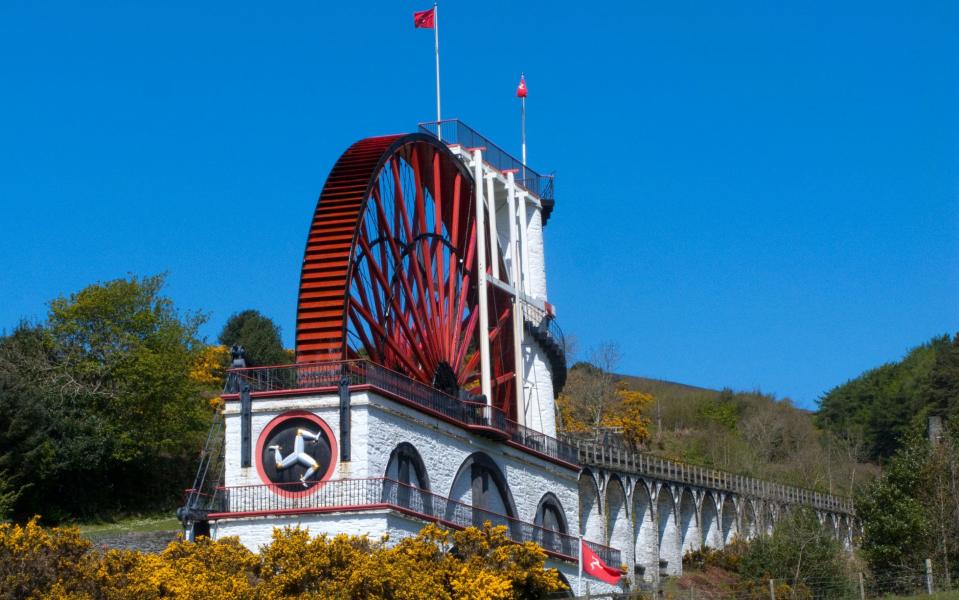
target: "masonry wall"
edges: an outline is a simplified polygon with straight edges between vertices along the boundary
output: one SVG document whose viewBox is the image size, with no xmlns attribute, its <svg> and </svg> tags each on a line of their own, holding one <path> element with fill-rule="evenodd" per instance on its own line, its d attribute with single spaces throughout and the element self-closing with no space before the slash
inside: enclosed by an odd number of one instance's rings
<svg viewBox="0 0 959 600">
<path fill-rule="evenodd" d="M 571 532 L 574 536 L 578 519 L 578 472 L 501 443 L 490 440 L 371 392 L 354 392 L 351 396 L 351 461 L 340 462 L 338 453 L 334 453 L 333 479 L 385 477 L 391 453 L 402 441 L 411 444 L 422 458 L 432 492 L 468 504 L 472 503 L 470 485 L 461 485 L 454 489 L 454 480 L 465 460 L 475 452 L 483 452 L 493 460 L 505 477 L 514 502 L 518 519 L 533 523 L 539 502 L 548 491 L 559 499 Z M 253 467 L 241 468 L 239 404 L 232 401 L 225 409 L 225 486 L 262 485 L 256 466 L 256 444 L 262 432 L 273 419 L 289 410 L 308 410 L 323 419 L 334 433 L 334 438 L 339 447 L 339 395 L 328 394 L 290 398 L 254 399 L 252 409 Z M 222 522 L 220 526 L 235 531 L 256 531 L 248 545 L 252 546 L 262 542 L 261 538 L 277 523 L 300 522 L 305 516 L 274 519 L 260 524 Z M 352 521 L 345 521 L 344 527 L 353 528 Z"/>
<path fill-rule="evenodd" d="M 292 515 L 279 517 L 250 517 L 239 519 L 220 519 L 211 525 L 211 534 L 215 540 L 230 536 L 239 536 L 240 542 L 254 553 L 271 542 L 274 528 L 297 527 L 308 530 L 313 537 L 325 534 L 332 537 L 338 534 L 367 535 L 374 540 L 381 539 L 385 534 L 394 543 L 406 537 L 416 535 L 425 524 L 388 510 L 378 511 Z"/>
</svg>

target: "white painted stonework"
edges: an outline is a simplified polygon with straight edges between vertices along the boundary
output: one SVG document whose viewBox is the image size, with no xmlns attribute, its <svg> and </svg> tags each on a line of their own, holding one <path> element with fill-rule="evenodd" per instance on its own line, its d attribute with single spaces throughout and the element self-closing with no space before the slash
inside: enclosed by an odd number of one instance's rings
<svg viewBox="0 0 959 600">
<path fill-rule="evenodd" d="M 552 437 L 556 437 L 556 421 L 554 392 L 551 368 L 544 352 L 536 340 L 528 335 L 523 343 L 525 392 L 526 408 L 525 422 L 528 427 Z"/>
<path fill-rule="evenodd" d="M 558 500 L 571 534 L 576 536 L 579 519 L 579 475 L 577 471 L 534 455 L 529 452 L 484 437 L 373 392 L 357 391 L 351 394 L 351 460 L 343 463 L 335 452 L 331 480 L 397 477 L 396 463 L 390 464 L 391 453 L 401 444 L 410 444 L 421 457 L 426 473 L 418 485 L 434 493 L 468 505 L 473 503 L 471 479 L 460 471 L 467 458 L 478 453 L 487 455 L 504 475 L 518 521 L 534 523 L 538 506 L 548 491 Z M 365 534 L 377 539 L 387 534 L 394 541 L 419 530 L 425 522 L 391 510 L 238 517 L 225 516 L 211 523 L 211 535 L 215 538 L 238 536 L 243 544 L 254 550 L 270 541 L 274 527 L 295 526 L 307 527 L 314 534 Z M 321 418 L 338 439 L 340 431 L 338 394 L 253 399 L 252 410 L 253 467 L 241 469 L 239 402 L 230 402 L 225 409 L 225 485 L 229 487 L 263 485 L 255 465 L 260 458 L 255 451 L 257 441 L 272 420 L 288 411 L 307 411 Z M 496 495 L 487 510 L 506 513 L 507 506 L 495 503 Z M 255 510 L 254 506 L 244 506 L 234 499 L 230 511 Z M 294 508 L 295 502 L 277 498 L 272 506 Z M 323 498 L 324 490 L 320 488 L 315 497 Z"/>
</svg>

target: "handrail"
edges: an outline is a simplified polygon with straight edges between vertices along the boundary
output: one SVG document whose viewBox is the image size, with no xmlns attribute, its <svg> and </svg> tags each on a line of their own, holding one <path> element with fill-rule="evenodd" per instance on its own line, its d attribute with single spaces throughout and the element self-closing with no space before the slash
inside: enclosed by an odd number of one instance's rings
<svg viewBox="0 0 959 600">
<path fill-rule="evenodd" d="M 855 514 L 851 499 L 772 482 L 716 469 L 667 459 L 653 455 L 567 437 L 560 440 L 523 426 L 509 419 L 502 410 L 487 404 L 460 400 L 446 393 L 365 359 L 349 360 L 231 369 L 229 373 L 242 380 L 249 386 L 254 397 L 275 394 L 283 394 L 305 390 L 332 390 L 344 379 L 351 385 L 366 385 L 393 398 L 470 430 L 496 434 L 516 446 L 571 466 L 594 465 L 627 470 L 668 480 L 760 497 L 785 503 L 806 505 L 825 510 Z M 235 399 L 238 394 L 223 394 L 225 400 Z"/>
<path fill-rule="evenodd" d="M 442 141 L 448 144 L 457 144 L 467 148 L 485 148 L 483 155 L 485 161 L 499 171 L 517 170 L 516 183 L 541 200 L 550 201 L 554 200 L 554 176 L 541 174 L 531 169 L 516 158 L 463 122 L 457 119 L 447 119 L 439 121 L 419 123 L 419 130 L 438 138 L 442 129 Z"/>
<path fill-rule="evenodd" d="M 521 448 L 578 469 L 576 448 L 571 445 L 512 421 L 501 408 L 484 403 L 459 399 L 400 373 L 365 359 L 300 363 L 279 366 L 232 369 L 227 373 L 249 385 L 252 397 L 294 393 L 306 390 L 333 390 L 344 380 L 351 386 L 366 385 L 400 402 L 406 403 L 435 416 L 474 431 L 500 438 Z M 234 393 L 221 396 L 226 400 L 236 399 L 239 395 Z"/>
<path fill-rule="evenodd" d="M 485 522 L 505 526 L 508 538 L 517 543 L 533 541 L 551 554 L 573 561 L 578 557 L 578 537 L 454 500 L 417 487 L 388 478 L 366 478 L 362 479 L 335 479 L 317 483 L 306 489 L 301 483 L 244 485 L 219 488 L 219 503 L 211 514 L 211 518 L 296 513 L 321 512 L 341 512 L 385 508 L 398 510 L 416 518 L 460 529 L 470 526 L 480 526 Z M 587 542 L 608 564 L 619 566 L 621 559 L 619 550 L 591 542 Z"/>
<path fill-rule="evenodd" d="M 624 470 L 653 477 L 787 503 L 805 505 L 820 509 L 854 515 L 854 507 L 851 499 L 728 472 L 717 469 L 675 461 L 649 454 L 601 444 L 567 438 L 566 442 L 577 448 L 581 464 Z"/>
</svg>

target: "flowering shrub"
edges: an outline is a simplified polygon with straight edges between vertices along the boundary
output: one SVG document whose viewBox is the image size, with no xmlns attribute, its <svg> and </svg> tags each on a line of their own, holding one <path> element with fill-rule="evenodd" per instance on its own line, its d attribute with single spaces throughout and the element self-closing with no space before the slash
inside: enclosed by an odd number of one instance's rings
<svg viewBox="0 0 959 600">
<path fill-rule="evenodd" d="M 433 600 L 536 599 L 565 588 L 556 571 L 544 568 L 545 552 L 534 543 L 514 544 L 507 538 L 504 527 L 485 526 L 452 532 L 432 525 L 394 545 L 357 536 L 311 537 L 305 529 L 287 528 L 274 530 L 272 542 L 255 555 L 233 538 L 216 542 L 201 537 L 197 542 L 173 541 L 160 555 L 118 550 L 99 551 L 74 528 L 41 528 L 34 519 L 24 525 L 0 524 L 0 600 L 20 598 L 87 600 L 217 599 L 279 600 L 291 598 Z"/>
</svg>

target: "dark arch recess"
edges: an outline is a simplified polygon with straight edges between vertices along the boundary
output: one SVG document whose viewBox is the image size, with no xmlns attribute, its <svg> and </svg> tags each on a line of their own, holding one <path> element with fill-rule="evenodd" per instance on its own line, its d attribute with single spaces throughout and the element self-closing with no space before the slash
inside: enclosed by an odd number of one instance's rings
<svg viewBox="0 0 959 600">
<path fill-rule="evenodd" d="M 565 534 L 568 533 L 568 524 L 564 508 L 557 496 L 551 492 L 547 492 L 541 499 L 538 504 L 534 520 L 534 524 L 543 527 L 547 511 L 552 509 L 557 518 L 559 527 L 558 531 Z"/>
<path fill-rule="evenodd" d="M 391 452 L 384 475 L 383 501 L 399 505 L 429 516 L 434 516 L 434 509 L 429 478 L 424 461 L 415 447 L 407 442 L 401 442 Z M 393 465 L 397 466 L 398 473 L 395 481 L 389 478 L 389 474 Z M 415 474 L 417 485 L 413 486 L 410 470 Z"/>
<path fill-rule="evenodd" d="M 541 545 L 544 549 L 568 556 L 575 556 L 573 545 L 569 536 L 568 524 L 565 512 L 559 499 L 552 492 L 547 492 L 539 501 L 533 523 L 541 529 L 536 529 L 534 533 L 535 541 Z"/>
<path fill-rule="evenodd" d="M 472 525 L 481 526 L 487 519 L 497 525 L 508 525 L 515 535 L 520 533 L 516 519 L 517 512 L 511 490 L 505 477 L 496 462 L 486 454 L 482 452 L 475 452 L 466 458 L 458 470 L 453 482 L 450 492 L 450 497 L 460 482 L 467 478 L 471 482 L 473 493 Z M 508 520 L 494 515 L 487 509 L 488 505 L 480 494 L 478 504 L 476 491 L 478 487 L 484 480 L 488 482 L 492 482 L 506 510 Z M 447 508 L 446 520 L 455 520 L 456 512 L 458 505 L 451 503 Z"/>
</svg>

